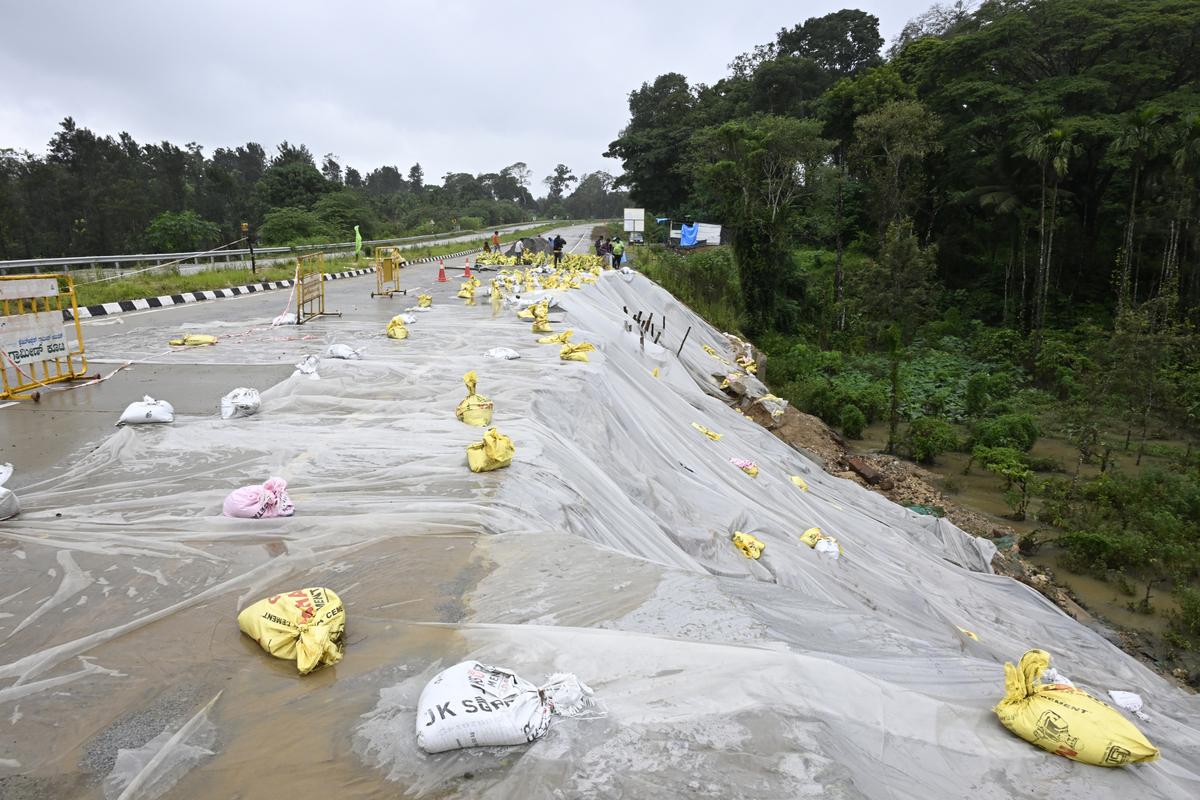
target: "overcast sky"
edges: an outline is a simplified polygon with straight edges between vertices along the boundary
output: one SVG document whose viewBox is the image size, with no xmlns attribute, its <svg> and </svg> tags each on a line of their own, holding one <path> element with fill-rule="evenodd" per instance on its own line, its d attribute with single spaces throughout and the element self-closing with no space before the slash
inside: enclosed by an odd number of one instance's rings
<svg viewBox="0 0 1200 800">
<path fill-rule="evenodd" d="M 492 172 L 518 160 L 529 163 L 541 194 L 541 179 L 560 161 L 580 175 L 599 168 L 618 175 L 621 165 L 600 155 L 628 120 L 627 93 L 664 72 L 682 72 L 692 83 L 720 80 L 733 57 L 773 38 L 779 29 L 847 6 L 877 14 L 884 37 L 892 40 L 906 21 L 931 5 L 924 0 L 849 2 L 696 1 L 684 4 L 610 0 L 605 3 L 462 0 L 329 1 L 305 0 L 88 1 L 0 0 L 0 146 L 41 152 L 64 116 L 101 134 L 131 133 L 138 142 L 200 143 L 206 151 L 256 140 L 271 153 L 281 140 L 306 144 L 318 159 L 328 151 L 363 172 L 386 163 L 406 168 L 419 160 L 431 182 L 449 171 Z"/>
</svg>

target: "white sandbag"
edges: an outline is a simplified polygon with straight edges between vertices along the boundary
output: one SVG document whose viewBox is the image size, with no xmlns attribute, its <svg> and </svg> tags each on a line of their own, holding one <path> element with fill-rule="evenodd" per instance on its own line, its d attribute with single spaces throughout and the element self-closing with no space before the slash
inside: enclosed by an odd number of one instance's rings
<svg viewBox="0 0 1200 800">
<path fill-rule="evenodd" d="M 417 306 L 406 309 L 406 312 L 427 313 L 434 311 L 432 307 L 423 307 Z"/>
<path fill-rule="evenodd" d="M 485 357 L 508 360 L 519 359 L 521 354 L 510 348 L 499 347 L 490 349 L 484 353 Z"/>
<path fill-rule="evenodd" d="M 418 318 L 414 314 L 406 312 L 398 315 L 399 319 L 407 325 L 412 324 L 416 322 Z"/>
<path fill-rule="evenodd" d="M 327 357 L 339 359 L 351 360 L 360 358 L 360 350 L 352 348 L 344 344 L 339 343 L 330 345 L 326 353 Z"/>
<path fill-rule="evenodd" d="M 272 321 L 271 326 L 297 325 L 297 315 L 294 313 L 288 312 L 275 317 Z"/>
<path fill-rule="evenodd" d="M 296 371 L 293 375 L 304 375 L 314 380 L 319 379 L 318 369 L 319 361 L 319 357 L 311 354 L 305 356 L 301 361 L 296 364 Z"/>
<path fill-rule="evenodd" d="M 539 688 L 508 670 L 468 660 L 445 669 L 426 685 L 420 696 L 415 727 L 418 746 L 429 754 L 470 747 L 517 745 L 534 741 L 548 731 L 551 715 L 578 716 L 592 705 L 592 690 L 571 674 L 552 675 L 546 685 Z"/>
<path fill-rule="evenodd" d="M 222 398 L 220 407 L 222 420 L 240 416 L 249 416 L 257 413 L 261 404 L 260 394 L 256 389 L 240 387 L 233 390 Z"/>
<path fill-rule="evenodd" d="M 1143 721 L 1149 721 L 1149 716 L 1143 713 L 1142 710 L 1144 704 L 1141 696 L 1136 693 L 1118 690 L 1109 690 L 1108 693 L 1116 705 L 1121 708 L 1132 713 Z M 2 511 L 0 511 L 0 519 L 3 518 Z M 4 482 L 0 479 L 0 483 Z"/>
<path fill-rule="evenodd" d="M 17 516 L 21 509 L 19 500 L 16 494 L 4 487 L 5 482 L 11 477 L 13 470 L 11 463 L 0 464 L 0 520 L 5 520 Z"/>
<path fill-rule="evenodd" d="M 813 549 L 821 556 L 834 560 L 838 559 L 840 555 L 840 549 L 836 541 L 828 538 L 818 540 Z"/>
<path fill-rule="evenodd" d="M 155 399 L 145 395 L 142 401 L 131 403 L 122 414 L 117 425 L 134 424 L 169 423 L 174 421 L 174 408 L 169 402 Z"/>
</svg>

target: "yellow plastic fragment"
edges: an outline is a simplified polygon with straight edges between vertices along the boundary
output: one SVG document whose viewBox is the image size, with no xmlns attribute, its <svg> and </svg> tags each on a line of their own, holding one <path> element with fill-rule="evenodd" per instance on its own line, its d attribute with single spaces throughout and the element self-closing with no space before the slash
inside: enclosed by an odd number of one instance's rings
<svg viewBox="0 0 1200 800">
<path fill-rule="evenodd" d="M 806 481 L 799 476 L 792 475 L 788 477 L 793 485 L 805 492 L 809 491 L 809 487 Z"/>
<path fill-rule="evenodd" d="M 745 557 L 758 560 L 765 548 L 765 544 L 750 534 L 738 531 L 733 534 L 732 539 L 733 544 L 742 552 Z"/>
<path fill-rule="evenodd" d="M 656 367 L 651 371 L 651 375 L 656 378 L 660 377 L 660 367 Z"/>
<path fill-rule="evenodd" d="M 708 428 L 697 423 L 693 422 L 691 426 L 713 441 L 718 441 L 722 438 L 723 434 L 718 433 L 709 429 Z"/>
<path fill-rule="evenodd" d="M 476 373 L 473 369 L 463 376 L 463 381 L 467 389 L 468 395 L 458 405 L 455 412 L 458 419 L 466 424 L 479 427 L 484 427 L 490 424 L 492 420 L 494 404 L 491 400 L 476 393 L 477 377 Z"/>
<path fill-rule="evenodd" d="M 337 664 L 343 657 L 343 641 L 346 616 L 343 603 L 334 592 L 326 588 L 315 587 L 302 589 L 266 598 L 249 606 L 238 614 L 237 621 L 242 632 L 256 640 L 263 650 L 281 659 L 295 659 L 299 674 L 307 674 L 319 666 Z"/>
<path fill-rule="evenodd" d="M 979 641 L 979 637 L 973 632 L 960 626 L 955 626 L 961 634 L 975 641 Z"/>
<path fill-rule="evenodd" d="M 198 346 L 208 346 L 215 345 L 218 340 L 216 336 L 199 334 L 189 334 L 179 338 L 170 340 L 168 345 L 175 346 L 187 346 L 191 347 Z"/>
</svg>

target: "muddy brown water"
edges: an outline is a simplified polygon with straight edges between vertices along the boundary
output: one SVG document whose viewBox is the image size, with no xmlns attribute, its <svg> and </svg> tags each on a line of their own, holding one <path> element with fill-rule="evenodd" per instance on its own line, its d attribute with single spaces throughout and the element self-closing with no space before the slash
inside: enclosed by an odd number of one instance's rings
<svg viewBox="0 0 1200 800">
<path fill-rule="evenodd" d="M 936 487 L 951 500 L 980 513 L 996 523 L 1014 529 L 1019 535 L 1039 530 L 1046 541 L 1037 554 L 1026 559 L 1031 563 L 1052 570 L 1058 583 L 1071 591 L 1088 610 L 1121 627 L 1160 633 L 1167 627 L 1169 614 L 1179 608 L 1166 587 L 1156 586 L 1152 591 L 1151 600 L 1155 613 L 1145 614 L 1132 610 L 1129 604 L 1138 602 L 1146 592 L 1146 582 L 1131 578 L 1126 581 L 1133 593 L 1123 593 L 1118 583 L 1071 571 L 1064 562 L 1064 553 L 1053 541 L 1061 532 L 1036 519 L 1042 503 L 1033 499 L 1024 520 L 1011 519 L 1012 509 L 1004 498 L 1003 480 L 975 464 L 964 474 L 969 458 L 967 453 L 951 452 L 938 456 L 936 463 L 925 468 L 937 476 Z M 1061 472 L 1039 472 L 1039 478 L 1073 475 L 1078 463 L 1078 450 L 1066 439 L 1055 436 L 1041 436 L 1030 451 L 1033 458 L 1054 460 L 1061 468 Z M 1111 464 L 1127 474 L 1154 466 L 1165 467 L 1170 463 L 1164 456 L 1143 455 L 1141 466 L 1136 464 L 1136 444 L 1127 451 L 1114 451 L 1111 456 Z M 888 427 L 886 423 L 875 423 L 864 430 L 863 439 L 852 442 L 860 452 L 882 452 L 887 444 Z M 1079 468 L 1081 479 L 1093 478 L 1101 472 L 1098 464 L 1082 464 Z M 1180 445 L 1174 440 L 1152 440 L 1149 444 Z"/>
</svg>

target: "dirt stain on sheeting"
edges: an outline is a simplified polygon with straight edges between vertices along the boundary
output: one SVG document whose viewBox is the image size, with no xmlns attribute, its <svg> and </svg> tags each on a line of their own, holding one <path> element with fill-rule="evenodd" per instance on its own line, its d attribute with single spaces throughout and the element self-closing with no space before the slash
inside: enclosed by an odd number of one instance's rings
<svg viewBox="0 0 1200 800">
<path fill-rule="evenodd" d="M 278 797 L 309 792 L 315 780 L 326 786 L 362 786 L 362 768 L 347 754 L 352 725 L 374 703 L 380 681 L 441 659 L 457 659 L 454 631 L 425 625 L 429 622 L 451 622 L 461 616 L 462 598 L 491 568 L 475 553 L 476 535 L 392 536 L 334 560 L 271 581 L 278 590 L 321 584 L 342 592 L 348 616 L 346 656 L 340 664 L 300 677 L 293 663 L 271 657 L 237 628 L 236 614 L 241 604 L 235 591 L 125 634 L 89 650 L 86 656 L 114 673 L 72 682 L 61 692 L 44 692 L 19 703 L 26 722 L 17 741 L 11 725 L 0 740 L 4 750 L 18 759 L 27 774 L 2 778 L 0 796 L 37 798 L 98 797 L 120 750 L 140 747 L 165 730 L 176 731 L 219 690 L 225 691 L 209 716 L 218 728 L 216 754 L 174 787 L 170 797 Z"/>
</svg>

